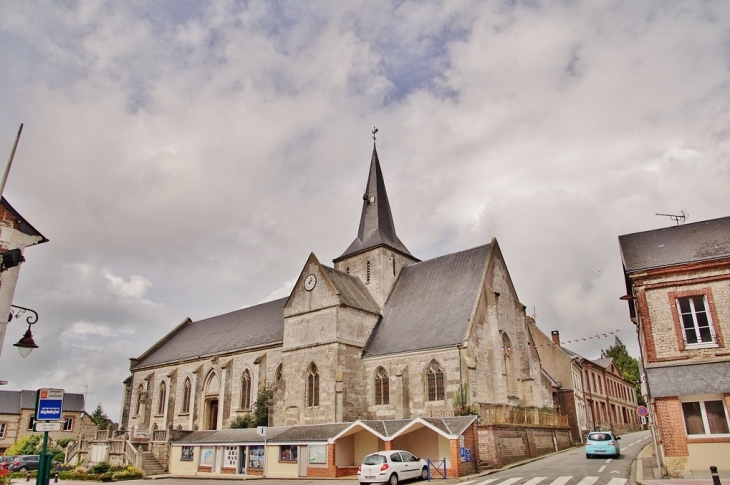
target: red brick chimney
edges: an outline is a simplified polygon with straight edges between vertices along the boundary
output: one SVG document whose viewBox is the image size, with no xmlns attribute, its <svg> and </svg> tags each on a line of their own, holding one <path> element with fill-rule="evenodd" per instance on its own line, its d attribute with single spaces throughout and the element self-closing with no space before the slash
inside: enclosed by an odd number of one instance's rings
<svg viewBox="0 0 730 485">
<path fill-rule="evenodd" d="M 560 336 L 559 331 L 555 330 L 554 329 L 551 333 L 552 340 L 555 345 L 560 345 Z"/>
</svg>

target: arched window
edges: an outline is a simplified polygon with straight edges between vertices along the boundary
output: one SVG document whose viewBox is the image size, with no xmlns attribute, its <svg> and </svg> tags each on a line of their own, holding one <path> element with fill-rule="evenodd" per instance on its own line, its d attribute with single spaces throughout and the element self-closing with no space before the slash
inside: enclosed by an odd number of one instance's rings
<svg viewBox="0 0 730 485">
<path fill-rule="evenodd" d="M 368 283 L 370 282 L 371 268 L 370 263 L 371 262 L 367 261 L 366 270 L 366 282 Z"/>
<path fill-rule="evenodd" d="M 283 377 L 283 364 L 279 364 L 276 370 L 275 377 L 275 384 L 279 384 L 281 381 Z"/>
<path fill-rule="evenodd" d="M 220 382 L 216 373 L 212 372 L 209 377 L 207 382 L 206 389 L 206 395 L 219 394 L 220 388 Z"/>
<path fill-rule="evenodd" d="M 134 414 L 139 415 L 140 413 L 142 404 L 144 401 L 144 395 L 145 393 L 143 385 L 139 385 L 137 398 L 136 413 Z"/>
<path fill-rule="evenodd" d="M 378 367 L 375 372 L 374 380 L 375 400 L 375 405 L 389 404 L 389 380 L 388 375 L 386 371 L 383 367 Z"/>
<path fill-rule="evenodd" d="M 252 386 L 251 379 L 251 375 L 248 369 L 246 369 L 243 374 L 241 381 L 241 401 L 240 405 L 242 409 L 251 409 L 251 392 Z"/>
<path fill-rule="evenodd" d="M 319 374 L 316 366 L 313 362 L 308 369 L 307 378 L 307 390 L 306 401 L 308 407 L 319 406 Z"/>
<path fill-rule="evenodd" d="M 158 410 L 158 414 L 163 414 L 165 410 L 166 390 L 166 385 L 165 381 L 162 381 L 159 388 L 159 395 Z"/>
<path fill-rule="evenodd" d="M 184 382 L 182 412 L 185 413 L 190 413 L 191 386 L 191 382 L 189 378 L 186 378 Z"/>
<path fill-rule="evenodd" d="M 506 333 L 502 333 L 502 345 L 504 365 L 504 372 L 505 386 L 508 393 L 513 394 L 516 392 L 516 386 L 514 364 L 514 359 L 513 350 L 510 339 Z"/>
<path fill-rule="evenodd" d="M 442 370 L 436 361 L 432 361 L 427 370 L 427 401 L 435 401 L 444 400 L 445 396 L 444 387 L 444 378 Z"/>
</svg>

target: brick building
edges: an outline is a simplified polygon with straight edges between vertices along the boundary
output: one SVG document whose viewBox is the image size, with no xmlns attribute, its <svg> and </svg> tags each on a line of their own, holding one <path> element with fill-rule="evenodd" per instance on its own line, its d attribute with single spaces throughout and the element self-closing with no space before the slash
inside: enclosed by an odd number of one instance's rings
<svg viewBox="0 0 730 485">
<path fill-rule="evenodd" d="M 4 453 L 6 449 L 12 445 L 19 439 L 27 435 L 34 434 L 43 435 L 33 431 L 36 391 L 28 390 L 18 391 L 0 390 L 0 454 Z M 82 437 L 90 438 L 95 436 L 98 427 L 85 411 L 84 394 L 65 393 L 63 403 L 61 431 L 55 432 L 49 432 L 49 438 L 54 441 L 63 438 L 78 440 Z"/>
<path fill-rule="evenodd" d="M 724 337 L 730 333 L 730 217 L 620 236 L 619 240 L 628 293 L 630 316 L 638 328 L 639 341 L 652 410 L 655 417 L 663 462 L 672 477 L 693 476 L 698 471 L 706 472 L 712 464 L 723 470 L 730 470 L 730 422 L 727 415 L 730 402 L 730 350 L 726 347 Z"/>
<path fill-rule="evenodd" d="M 544 376 L 526 324 L 525 306 L 519 301 L 496 238 L 478 247 L 424 261 L 417 259 L 397 237 L 378 156 L 374 147 L 364 195 L 358 233 L 352 244 L 327 267 L 313 253 L 308 257 L 289 297 L 195 322 L 187 319 L 142 355 L 130 361 L 131 374 L 125 382 L 121 425 L 130 430 L 176 429 L 183 430 L 223 430 L 232 419 L 250 413 L 259 389 L 269 385 L 275 390 L 269 413 L 271 426 L 315 425 L 370 420 L 408 420 L 420 417 L 453 417 L 452 398 L 460 388 L 468 388 L 468 403 L 532 407 L 552 407 L 550 384 Z M 362 458 L 363 447 L 356 455 L 337 458 L 353 464 Z M 513 353 L 512 348 L 532 349 Z M 503 348 L 505 352 L 488 351 Z"/>
</svg>

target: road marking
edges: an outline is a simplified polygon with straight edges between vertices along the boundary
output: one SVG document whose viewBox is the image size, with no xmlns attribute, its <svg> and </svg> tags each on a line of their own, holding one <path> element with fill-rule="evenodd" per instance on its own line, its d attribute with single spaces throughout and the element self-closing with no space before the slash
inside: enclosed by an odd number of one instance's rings
<svg viewBox="0 0 730 485">
<path fill-rule="evenodd" d="M 623 485 L 626 483 L 627 479 L 623 478 L 612 478 L 608 483 L 607 485 Z"/>
<path fill-rule="evenodd" d="M 524 477 L 512 477 L 514 478 L 510 478 L 504 481 L 499 483 L 498 485 L 510 485 L 519 481 Z"/>
<path fill-rule="evenodd" d="M 599 477 L 595 476 L 586 476 L 576 485 L 592 485 L 597 481 Z"/>
<path fill-rule="evenodd" d="M 523 485 L 536 485 L 546 478 L 548 477 L 535 477 L 522 484 Z"/>
<path fill-rule="evenodd" d="M 486 485 L 496 481 L 498 479 L 496 478 L 491 478 L 493 479 L 488 479 L 484 481 L 480 482 L 476 485 Z"/>
<path fill-rule="evenodd" d="M 574 476 L 561 476 L 554 480 L 550 485 L 564 485 Z"/>
<path fill-rule="evenodd" d="M 604 465 L 599 468 L 598 472 L 601 473 L 604 471 L 607 466 L 608 465 Z"/>
<path fill-rule="evenodd" d="M 612 459 L 610 457 L 606 462 L 607 464 L 611 463 Z"/>
</svg>

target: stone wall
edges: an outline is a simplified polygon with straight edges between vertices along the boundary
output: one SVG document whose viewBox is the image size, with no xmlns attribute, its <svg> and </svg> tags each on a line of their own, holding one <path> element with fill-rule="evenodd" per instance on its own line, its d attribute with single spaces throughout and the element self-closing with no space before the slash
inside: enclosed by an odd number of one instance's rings
<svg viewBox="0 0 730 485">
<path fill-rule="evenodd" d="M 491 466 L 495 468 L 499 468 L 508 464 L 565 449 L 571 446 L 570 428 L 557 428 L 523 427 L 511 425 L 480 425 L 478 429 L 479 451 L 479 460 L 483 466 Z"/>
</svg>

